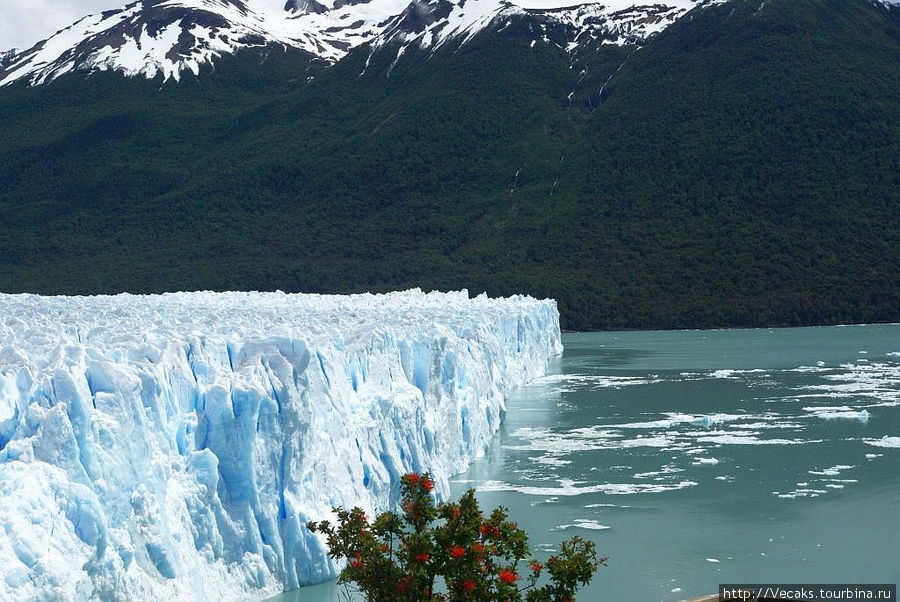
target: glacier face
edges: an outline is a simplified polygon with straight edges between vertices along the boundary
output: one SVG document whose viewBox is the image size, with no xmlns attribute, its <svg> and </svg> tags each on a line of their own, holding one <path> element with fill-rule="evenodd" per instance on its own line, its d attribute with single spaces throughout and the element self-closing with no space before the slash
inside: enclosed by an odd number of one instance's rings
<svg viewBox="0 0 900 602">
<path fill-rule="evenodd" d="M 467 292 L 425 294 L 418 290 L 384 295 L 327 296 L 274 293 L 181 293 L 156 296 L 66 297 L 0 294 L 0 599 L 149 599 L 216 600 L 258 598 L 335 575 L 322 541 L 304 528 L 306 520 L 327 518 L 333 505 L 359 505 L 371 512 L 387 509 L 397 494 L 399 475 L 411 470 L 435 472 L 439 493 L 447 494 L 447 476 L 459 472 L 484 451 L 503 416 L 505 391 L 545 372 L 548 360 L 562 351 L 556 303 L 517 296 L 509 299 L 468 298 Z"/>
</svg>

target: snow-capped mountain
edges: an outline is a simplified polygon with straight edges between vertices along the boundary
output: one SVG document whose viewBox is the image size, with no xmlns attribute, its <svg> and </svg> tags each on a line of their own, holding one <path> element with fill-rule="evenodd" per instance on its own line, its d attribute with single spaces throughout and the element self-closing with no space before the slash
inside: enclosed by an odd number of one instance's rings
<svg viewBox="0 0 900 602">
<path fill-rule="evenodd" d="M 297 49 L 329 63 L 337 62 L 355 47 L 369 43 L 376 47 L 391 43 L 436 48 L 450 40 L 466 41 L 489 26 L 500 28 L 515 15 L 530 15 L 543 26 L 534 32 L 549 41 L 545 34 L 548 26 L 562 26 L 568 50 L 590 41 L 615 44 L 638 43 L 673 22 L 703 0 L 663 0 L 655 3 L 613 0 L 562 7 L 566 0 L 321 0 L 164 0 L 143 0 L 119 9 L 88 16 L 29 49 L 0 57 L 0 86 L 24 79 L 33 85 L 45 83 L 71 71 L 115 70 L 131 76 L 138 75 L 178 79 L 185 72 L 199 73 L 200 67 L 219 56 L 250 48 L 276 47 Z"/>
</svg>

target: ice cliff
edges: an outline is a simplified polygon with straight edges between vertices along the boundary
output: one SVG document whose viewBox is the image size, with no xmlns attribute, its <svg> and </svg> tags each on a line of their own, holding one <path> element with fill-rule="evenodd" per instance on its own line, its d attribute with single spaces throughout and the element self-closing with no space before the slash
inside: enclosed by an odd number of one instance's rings
<svg viewBox="0 0 900 602">
<path fill-rule="evenodd" d="M 438 492 L 447 493 L 446 476 L 459 472 L 484 451 L 503 417 L 505 391 L 545 372 L 548 360 L 562 351 L 556 303 L 517 296 L 509 299 L 469 298 L 466 292 L 425 294 L 418 290 L 384 295 L 327 296 L 272 293 L 182 293 L 157 296 L 63 297 L 0 294 L 0 599 L 214 600 L 255 599 L 334 576 L 322 542 L 305 529 L 305 521 L 327 517 L 332 505 L 359 505 L 374 511 L 388 507 L 403 472 L 430 470 L 438 476 Z"/>
</svg>

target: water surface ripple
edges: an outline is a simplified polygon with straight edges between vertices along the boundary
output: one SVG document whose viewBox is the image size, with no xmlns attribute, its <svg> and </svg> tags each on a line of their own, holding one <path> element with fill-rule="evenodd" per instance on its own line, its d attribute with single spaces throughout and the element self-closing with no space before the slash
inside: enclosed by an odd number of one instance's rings
<svg viewBox="0 0 900 602">
<path fill-rule="evenodd" d="M 565 354 L 555 373 L 519 391 L 509 400 L 507 421 L 487 457 L 455 480 L 455 495 L 473 485 L 486 506 L 505 505 L 528 531 L 537 555 L 549 555 L 559 540 L 576 534 L 593 539 L 610 560 L 583 599 L 597 600 L 678 600 L 715 591 L 719 582 L 900 582 L 900 520 L 896 511 L 900 498 L 900 331 L 898 324 L 796 329 L 609 333 L 577 333 L 564 335 Z"/>
</svg>

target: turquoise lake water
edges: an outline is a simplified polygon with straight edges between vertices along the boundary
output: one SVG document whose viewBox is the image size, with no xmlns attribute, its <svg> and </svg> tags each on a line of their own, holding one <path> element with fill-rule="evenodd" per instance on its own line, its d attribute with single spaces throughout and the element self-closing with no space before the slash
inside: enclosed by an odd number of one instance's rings
<svg viewBox="0 0 900 602">
<path fill-rule="evenodd" d="M 898 583 L 900 572 L 900 324 L 792 329 L 564 334 L 565 355 L 552 366 L 550 375 L 511 394 L 506 420 L 487 455 L 452 481 L 454 497 L 474 486 L 484 507 L 505 506 L 529 534 L 534 555 L 546 559 L 561 540 L 576 534 L 593 540 L 610 561 L 578 599 L 593 601 L 673 601 L 715 592 L 720 582 L 805 583 Z M 282 602 L 338 600 L 336 587 L 330 583 L 277 597 Z"/>
</svg>

